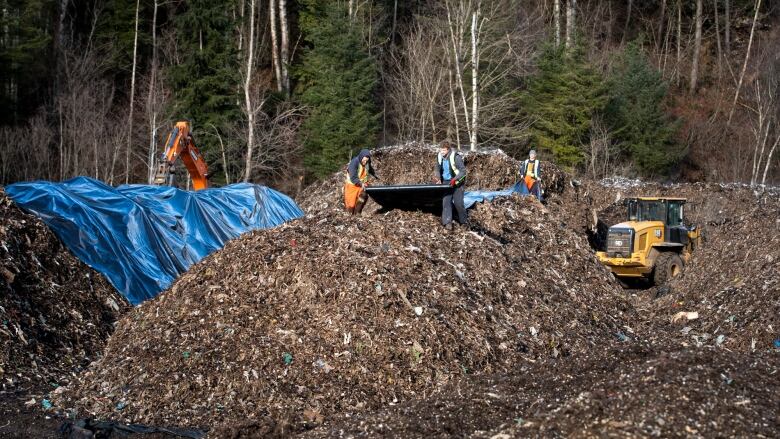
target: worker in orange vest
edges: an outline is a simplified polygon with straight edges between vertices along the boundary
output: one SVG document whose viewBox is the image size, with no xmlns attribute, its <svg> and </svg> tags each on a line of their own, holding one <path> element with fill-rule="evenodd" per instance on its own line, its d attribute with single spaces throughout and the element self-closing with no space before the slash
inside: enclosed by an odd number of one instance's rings
<svg viewBox="0 0 780 439">
<path fill-rule="evenodd" d="M 368 175 L 378 178 L 371 164 L 371 155 L 369 149 L 362 149 L 359 154 L 350 161 L 347 167 L 345 184 L 344 189 L 344 201 L 346 210 L 351 214 L 356 215 L 360 215 L 367 199 L 365 188 L 368 184 Z"/>
<path fill-rule="evenodd" d="M 529 153 L 529 159 L 524 160 L 521 165 L 520 170 L 521 178 L 523 181 L 530 194 L 534 195 L 539 201 L 542 201 L 541 182 L 539 164 L 540 166 L 540 161 L 536 159 L 536 151 L 532 149 Z"/>
</svg>

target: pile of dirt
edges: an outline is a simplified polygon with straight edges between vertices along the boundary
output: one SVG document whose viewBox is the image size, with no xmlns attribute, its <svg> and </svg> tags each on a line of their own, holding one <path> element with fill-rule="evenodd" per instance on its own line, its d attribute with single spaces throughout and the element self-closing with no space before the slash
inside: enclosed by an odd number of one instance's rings
<svg viewBox="0 0 780 439">
<path fill-rule="evenodd" d="M 431 183 L 436 181 L 435 169 L 438 146 L 414 142 L 408 144 L 384 147 L 372 152 L 372 164 L 380 180 L 370 182 L 376 185 L 419 184 Z M 461 151 L 467 171 L 466 190 L 499 190 L 511 187 L 518 181 L 520 162 L 510 157 L 501 150 Z M 307 214 L 316 214 L 341 209 L 343 202 L 342 188 L 345 178 L 345 173 L 337 173 L 328 179 L 307 187 L 297 199 L 299 205 Z M 553 164 L 549 162 L 541 162 L 540 171 L 546 195 L 553 196 L 563 193 L 569 183 L 567 175 Z M 366 211 L 375 210 L 376 206 L 370 200 L 366 207 Z"/>
<path fill-rule="evenodd" d="M 100 275 L 72 256 L 42 221 L 16 207 L 0 187 L 0 338 L 2 345 L 0 352 L 0 376 L 4 390 L 36 386 L 42 383 L 64 384 L 68 382 L 73 371 L 98 358 L 116 320 L 129 306 L 124 298 Z"/>
<path fill-rule="evenodd" d="M 647 345 L 629 343 L 620 348 L 605 348 L 602 355 L 577 362 L 549 361 L 520 365 L 514 373 L 491 375 L 453 383 L 425 399 L 404 403 L 372 412 L 335 417 L 322 428 L 307 432 L 304 437 L 434 437 L 467 436 L 481 438 L 542 437 L 774 437 L 780 427 L 777 400 L 780 384 L 776 378 L 780 368 L 773 354 L 752 355 L 711 348 L 677 349 L 673 346 Z"/>
<path fill-rule="evenodd" d="M 514 197 L 476 207 L 471 216 L 477 232 L 461 228 L 445 235 L 437 217 L 426 213 L 397 211 L 354 218 L 337 211 L 330 215 L 313 215 L 278 228 L 245 235 L 195 265 L 166 292 L 140 306 L 121 320 L 102 358 L 54 401 L 61 409 L 106 418 L 157 425 L 206 427 L 248 422 L 298 430 L 339 412 L 356 412 L 430 394 L 436 388 L 458 377 L 509 371 L 544 358 L 568 358 L 574 363 L 621 339 L 636 316 L 619 287 L 593 257 L 586 240 L 533 199 Z"/>
</svg>

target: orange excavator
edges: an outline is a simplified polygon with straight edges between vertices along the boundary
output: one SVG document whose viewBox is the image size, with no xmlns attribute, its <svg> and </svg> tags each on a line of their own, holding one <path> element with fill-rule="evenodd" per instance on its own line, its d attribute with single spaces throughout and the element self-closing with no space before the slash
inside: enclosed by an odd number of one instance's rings
<svg viewBox="0 0 780 439">
<path fill-rule="evenodd" d="M 153 181 L 155 185 L 173 185 L 174 169 L 174 163 L 179 156 L 188 171 L 192 180 L 194 190 L 199 190 L 209 188 L 208 175 L 208 169 L 203 157 L 194 143 L 189 124 L 187 121 L 178 121 L 167 138 L 165 151 L 161 157 L 155 177 Z"/>
</svg>

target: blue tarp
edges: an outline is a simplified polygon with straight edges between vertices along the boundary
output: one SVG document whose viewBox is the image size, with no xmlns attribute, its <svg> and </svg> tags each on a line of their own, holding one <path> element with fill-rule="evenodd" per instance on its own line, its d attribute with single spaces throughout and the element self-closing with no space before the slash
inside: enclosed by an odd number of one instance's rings
<svg viewBox="0 0 780 439">
<path fill-rule="evenodd" d="M 464 204 L 467 209 L 472 207 L 475 203 L 480 202 L 491 201 L 495 198 L 499 197 L 510 196 L 514 193 L 518 193 L 521 195 L 529 195 L 529 191 L 525 185 L 521 183 L 516 183 L 515 185 L 507 189 L 496 191 L 466 191 L 464 194 Z"/>
<path fill-rule="evenodd" d="M 190 192 L 168 187 L 140 185 L 125 185 L 115 188 L 90 178 L 80 177 L 62 183 L 42 182 L 18 183 L 6 187 L 5 191 L 19 206 L 39 216 L 78 258 L 105 276 L 132 304 L 138 304 L 168 288 L 177 277 L 210 253 L 223 247 L 226 242 L 247 231 L 273 227 L 304 215 L 294 201 L 285 195 L 266 187 L 244 183 L 195 192 Z"/>
</svg>

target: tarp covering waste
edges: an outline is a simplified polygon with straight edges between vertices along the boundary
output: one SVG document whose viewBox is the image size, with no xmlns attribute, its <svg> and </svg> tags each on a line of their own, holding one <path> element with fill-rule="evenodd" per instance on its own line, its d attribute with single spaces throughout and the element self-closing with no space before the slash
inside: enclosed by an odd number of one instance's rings
<svg viewBox="0 0 780 439">
<path fill-rule="evenodd" d="M 402 185 L 370 186 L 366 188 L 366 192 L 372 199 L 385 208 L 419 209 L 424 208 L 440 208 L 443 196 L 452 192 L 453 188 L 445 184 L 421 184 L 417 185 Z M 494 191 L 478 190 L 465 191 L 464 196 L 464 203 L 466 208 L 470 208 L 477 202 L 488 202 L 498 197 L 505 197 L 517 193 L 521 195 L 528 195 L 529 193 L 525 185 L 518 183 L 507 189 Z"/>
<path fill-rule="evenodd" d="M 226 242 L 248 231 L 273 227 L 302 216 L 303 212 L 290 197 L 266 187 L 244 183 L 195 192 L 185 191 L 170 187 L 139 185 L 125 185 L 115 188 L 88 177 L 79 177 L 61 183 L 41 182 L 18 183 L 6 187 L 6 193 L 21 207 L 37 215 L 51 228 L 75 256 L 107 277 L 117 290 L 124 294 L 131 303 L 138 304 L 166 289 L 181 273 L 212 252 L 223 247 Z"/>
</svg>

